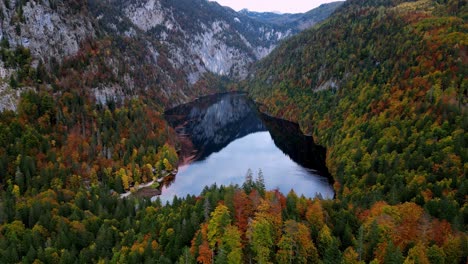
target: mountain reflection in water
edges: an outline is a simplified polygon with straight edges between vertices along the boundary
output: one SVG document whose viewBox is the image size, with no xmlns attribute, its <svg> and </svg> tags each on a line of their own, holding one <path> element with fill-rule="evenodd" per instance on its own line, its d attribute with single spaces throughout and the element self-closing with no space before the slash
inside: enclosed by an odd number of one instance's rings
<svg viewBox="0 0 468 264">
<path fill-rule="evenodd" d="M 204 97 L 192 102 L 166 111 L 166 118 L 170 125 L 175 128 L 181 142 L 180 151 L 181 164 L 174 182 L 163 188 L 161 197 L 163 201 L 172 200 L 173 196 L 183 197 L 189 194 L 198 195 L 205 187 L 213 184 L 222 185 L 237 184 L 241 185 L 244 181 L 246 172 L 250 169 L 256 174 L 259 170 L 263 172 L 267 189 L 278 189 L 286 194 L 292 189 L 298 194 L 314 198 L 318 193 L 324 198 L 332 199 L 334 194 L 327 178 L 328 172 L 325 163 L 325 157 L 326 149 L 313 143 L 313 138 L 302 134 L 297 124 L 268 116 L 258 112 L 254 102 L 241 93 L 227 93 Z"/>
</svg>

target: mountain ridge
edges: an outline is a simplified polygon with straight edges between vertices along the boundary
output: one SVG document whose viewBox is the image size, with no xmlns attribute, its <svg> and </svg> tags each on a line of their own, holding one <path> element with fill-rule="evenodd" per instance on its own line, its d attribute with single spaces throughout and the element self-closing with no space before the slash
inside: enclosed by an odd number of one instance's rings
<svg viewBox="0 0 468 264">
<path fill-rule="evenodd" d="M 31 77 L 38 67 L 43 65 L 52 76 L 49 85 L 64 82 L 56 79 L 66 78 L 70 71 L 64 68 L 64 58 L 70 66 L 75 59 L 74 74 L 81 74 L 83 80 L 94 74 L 96 68 L 106 68 L 108 80 L 75 85 L 88 90 L 100 101 L 137 96 L 143 93 L 148 93 L 168 105 L 175 105 L 201 94 L 219 89 L 209 84 L 217 76 L 237 80 L 244 79 L 248 74 L 248 69 L 254 62 L 270 53 L 279 42 L 298 32 L 290 28 L 257 21 L 216 3 L 203 0 L 192 1 L 184 0 L 144 0 L 126 1 L 116 0 L 98 1 L 94 0 L 86 1 L 68 0 L 64 2 L 48 1 L 44 2 L 28 1 L 4 2 L 0 4 L 3 15 L 0 37 L 9 44 L 5 51 L 23 47 L 30 50 L 29 72 Z M 11 89 L 10 80 L 16 86 L 32 89 L 39 85 L 33 80 L 24 80 L 28 76 L 17 76 L 18 68 L 1 65 L 3 82 L 0 86 L 1 107 L 14 109 L 19 95 L 18 88 Z M 92 47 L 104 47 L 97 54 Z M 86 58 L 97 58 L 90 61 Z"/>
<path fill-rule="evenodd" d="M 337 1 L 323 4 L 317 7 L 304 13 L 286 13 L 264 12 L 249 11 L 248 9 L 243 9 L 239 11 L 239 12 L 259 21 L 276 25 L 285 26 L 289 28 L 293 28 L 297 31 L 301 31 L 306 29 L 312 26 L 328 17 L 338 8 L 345 2 L 343 1 Z"/>
</svg>

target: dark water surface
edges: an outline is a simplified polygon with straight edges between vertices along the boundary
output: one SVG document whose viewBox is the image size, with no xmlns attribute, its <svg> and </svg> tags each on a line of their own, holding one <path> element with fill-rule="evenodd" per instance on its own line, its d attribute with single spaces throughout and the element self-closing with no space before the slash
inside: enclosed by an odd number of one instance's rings
<svg viewBox="0 0 468 264">
<path fill-rule="evenodd" d="M 182 160 L 178 173 L 174 181 L 162 190 L 161 201 L 172 200 L 173 196 L 184 197 L 188 194 L 199 195 L 204 187 L 216 183 L 217 185 L 242 184 L 249 169 L 254 173 L 254 179 L 260 169 L 263 173 L 267 189 L 277 189 L 286 194 L 292 189 L 299 195 L 314 197 L 319 194 L 324 198 L 333 199 L 334 192 L 327 178 L 328 172 L 325 166 L 325 148 L 315 145 L 311 137 L 305 136 L 301 133 L 297 124 L 267 116 L 257 111 L 255 104 L 243 94 L 237 93 L 228 93 L 204 97 L 192 102 L 166 111 L 166 119 L 176 130 L 181 142 L 181 149 L 179 154 Z"/>
</svg>

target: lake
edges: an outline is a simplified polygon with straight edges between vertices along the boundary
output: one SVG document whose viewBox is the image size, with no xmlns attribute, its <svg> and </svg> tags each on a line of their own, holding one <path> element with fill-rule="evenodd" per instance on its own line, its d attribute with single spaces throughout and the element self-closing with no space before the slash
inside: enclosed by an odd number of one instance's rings
<svg viewBox="0 0 468 264">
<path fill-rule="evenodd" d="M 242 184 L 248 171 L 251 170 L 255 179 L 259 171 L 263 173 L 267 190 L 278 189 L 286 195 L 292 188 L 299 196 L 314 197 L 318 195 L 326 199 L 333 199 L 334 192 L 329 180 L 329 175 L 325 163 L 326 150 L 322 147 L 315 144 L 312 137 L 303 135 L 297 124 L 268 116 L 259 112 L 254 102 L 243 93 L 226 93 L 203 97 L 191 102 L 166 111 L 166 119 L 177 133 L 180 141 L 179 154 L 181 160 L 178 172 L 173 182 L 163 187 L 160 198 L 163 202 L 172 200 L 173 196 L 184 197 L 188 194 L 199 195 L 205 186 L 218 185 Z"/>
</svg>

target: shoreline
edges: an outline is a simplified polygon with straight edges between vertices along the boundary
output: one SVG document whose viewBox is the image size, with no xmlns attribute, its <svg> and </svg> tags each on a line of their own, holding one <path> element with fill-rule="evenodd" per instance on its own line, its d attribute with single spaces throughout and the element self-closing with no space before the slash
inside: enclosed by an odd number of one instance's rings
<svg viewBox="0 0 468 264">
<path fill-rule="evenodd" d="M 124 193 L 119 194 L 119 195 L 121 199 L 131 197 L 129 196 L 145 197 L 150 198 L 158 196 L 162 194 L 162 185 L 163 187 L 165 181 L 170 178 L 176 176 L 178 172 L 178 169 L 176 169 L 171 172 L 167 173 L 166 175 L 161 178 L 142 184 L 139 185 L 136 189 L 130 190 Z M 155 188 L 151 187 L 154 183 L 159 183 L 159 186 Z M 135 189 L 135 186 L 131 187 Z"/>
</svg>

